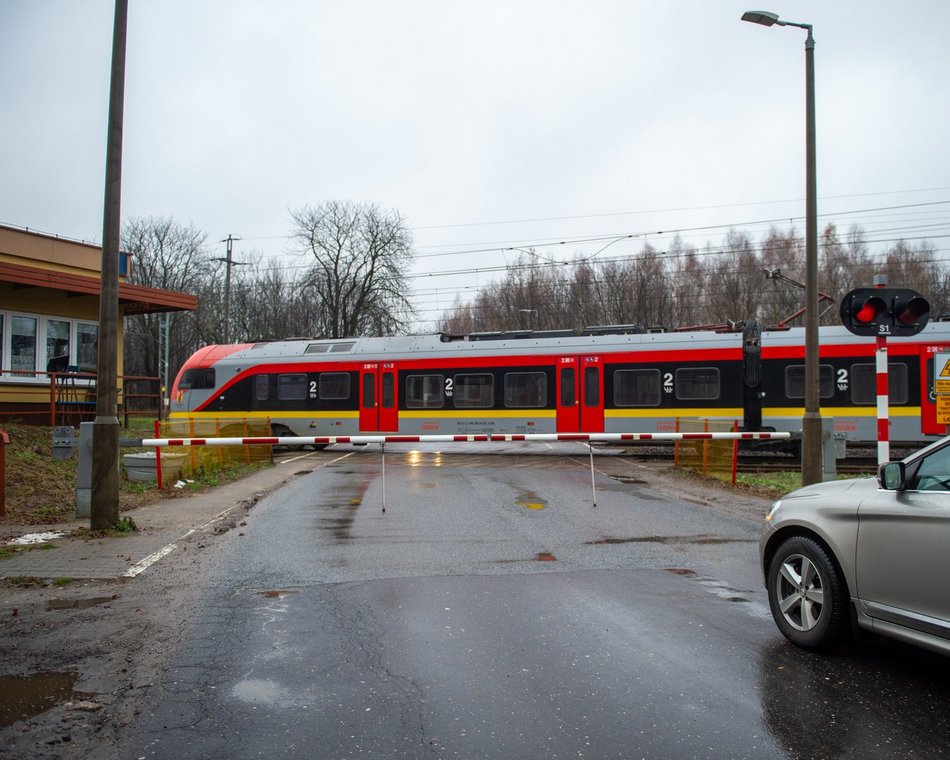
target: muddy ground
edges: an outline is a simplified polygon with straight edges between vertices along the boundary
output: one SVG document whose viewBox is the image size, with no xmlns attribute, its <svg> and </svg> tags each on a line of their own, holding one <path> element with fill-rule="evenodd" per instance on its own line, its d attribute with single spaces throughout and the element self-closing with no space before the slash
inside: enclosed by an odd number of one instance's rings
<svg viewBox="0 0 950 760">
<path fill-rule="evenodd" d="M 135 717 L 172 655 L 200 600 L 201 587 L 214 557 L 214 543 L 222 526 L 180 541 L 180 549 L 133 580 L 105 582 L 74 582 L 64 586 L 22 586 L 0 581 L 0 593 L 0 655 L 3 676 L 36 676 L 40 674 L 61 674 L 60 693 L 51 696 L 52 706 L 38 715 L 4 726 L 10 716 L 0 714 L 0 758 L 79 758 L 94 753 L 101 760 L 119 759 L 117 746 L 123 730 Z M 718 511 L 758 521 L 768 508 L 769 499 L 678 472 L 666 465 L 637 463 L 623 456 L 597 461 L 598 469 L 624 482 L 635 483 Z M 31 687 L 53 692 L 52 683 L 7 680 L 0 679 L 2 691 L 16 690 L 27 696 Z M 239 524 L 244 512 L 236 509 L 224 527 L 232 529 Z"/>
</svg>

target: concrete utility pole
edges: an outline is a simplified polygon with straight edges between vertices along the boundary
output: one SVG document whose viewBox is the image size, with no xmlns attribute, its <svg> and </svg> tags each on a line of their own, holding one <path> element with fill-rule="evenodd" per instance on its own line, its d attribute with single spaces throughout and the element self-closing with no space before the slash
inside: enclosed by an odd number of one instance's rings
<svg viewBox="0 0 950 760">
<path fill-rule="evenodd" d="M 225 259 L 218 258 L 213 260 L 218 261 L 224 261 L 226 264 L 226 273 L 224 303 L 224 332 L 223 341 L 225 344 L 230 343 L 230 329 L 229 325 L 230 307 L 230 294 L 231 272 L 232 267 L 236 265 L 243 265 L 245 262 L 235 262 L 232 260 L 233 242 L 241 239 L 235 238 L 230 234 L 227 238 L 221 241 L 227 244 Z"/>
<path fill-rule="evenodd" d="M 116 0 L 115 11 L 106 160 L 98 344 L 96 417 L 93 424 L 93 450 L 90 524 L 91 530 L 100 530 L 117 521 L 119 516 L 119 487 L 118 478 L 119 424 L 117 415 L 118 279 L 120 228 L 121 172 L 127 20 L 127 0 Z"/>
</svg>

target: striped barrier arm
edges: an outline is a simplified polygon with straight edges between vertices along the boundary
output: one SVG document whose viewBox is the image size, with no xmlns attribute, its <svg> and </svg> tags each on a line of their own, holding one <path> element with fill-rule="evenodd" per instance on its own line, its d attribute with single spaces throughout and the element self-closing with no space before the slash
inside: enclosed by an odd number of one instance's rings
<svg viewBox="0 0 950 760">
<path fill-rule="evenodd" d="M 412 443 L 495 442 L 554 442 L 617 443 L 635 441 L 726 440 L 787 440 L 792 437 L 790 432 L 671 432 L 667 433 L 571 433 L 549 434 L 392 435 L 319 436 L 311 437 L 231 437 L 209 438 L 162 438 L 142 439 L 141 445 L 147 447 L 187 446 L 269 445 L 309 445 Z"/>
</svg>

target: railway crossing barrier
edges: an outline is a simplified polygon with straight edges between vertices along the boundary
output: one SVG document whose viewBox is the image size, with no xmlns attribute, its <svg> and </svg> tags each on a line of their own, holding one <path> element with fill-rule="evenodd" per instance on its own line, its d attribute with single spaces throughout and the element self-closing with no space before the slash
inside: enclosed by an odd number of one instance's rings
<svg viewBox="0 0 950 760">
<path fill-rule="evenodd" d="M 698 440 L 733 440 L 738 441 L 787 440 L 792 436 L 787 432 L 663 432 L 659 433 L 572 433 L 530 434 L 382 435 L 263 437 L 173 438 L 160 438 L 142 439 L 141 446 L 149 447 L 229 446 L 258 445 L 290 445 L 379 444 L 381 450 L 382 474 L 382 511 L 386 512 L 385 461 L 385 444 L 390 443 L 425 443 L 516 442 L 531 443 L 572 442 L 587 443 L 589 450 L 593 504 L 596 508 L 596 492 L 593 457 L 593 443 L 618 443 L 648 441 L 664 442 Z"/>
</svg>

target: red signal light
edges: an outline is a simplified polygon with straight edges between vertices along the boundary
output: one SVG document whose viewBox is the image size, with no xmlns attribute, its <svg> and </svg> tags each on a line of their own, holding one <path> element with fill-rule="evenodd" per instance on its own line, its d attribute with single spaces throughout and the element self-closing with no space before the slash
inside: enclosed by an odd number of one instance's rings
<svg viewBox="0 0 950 760">
<path fill-rule="evenodd" d="M 877 318 L 887 310 L 886 304 L 882 298 L 876 297 L 871 297 L 866 300 L 860 308 L 854 314 L 854 319 L 859 322 L 866 325 L 872 324 Z"/>
</svg>

